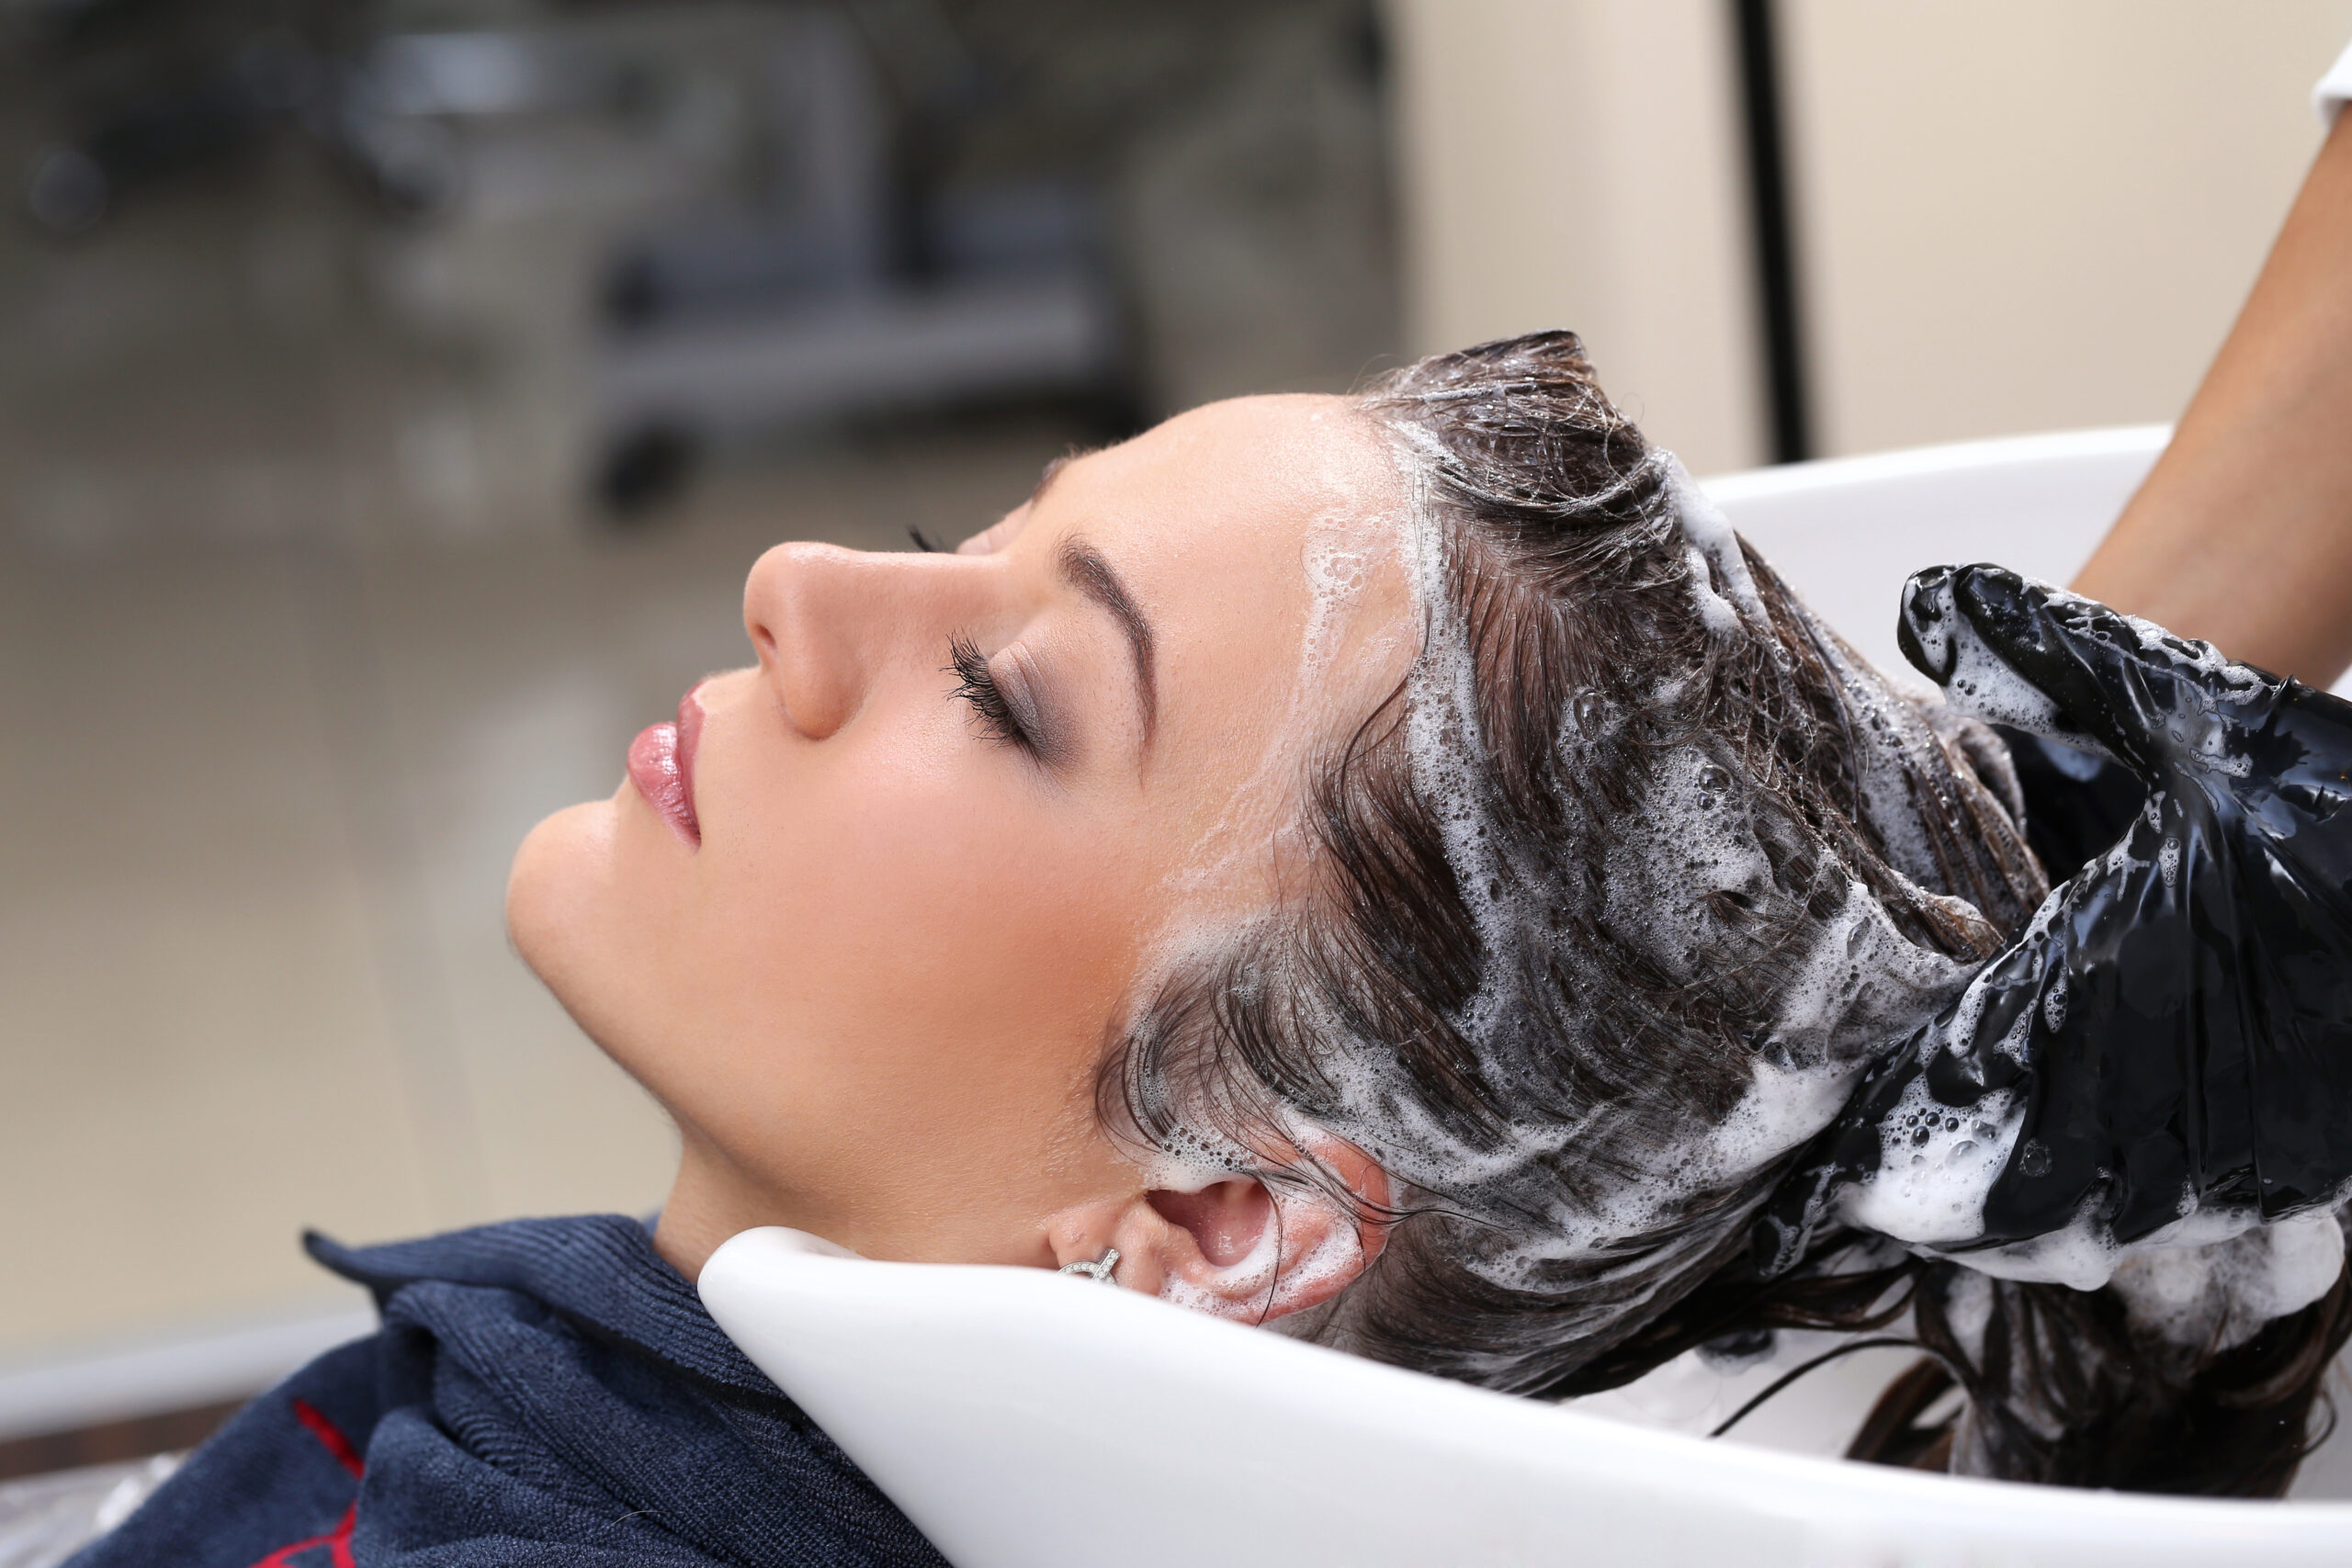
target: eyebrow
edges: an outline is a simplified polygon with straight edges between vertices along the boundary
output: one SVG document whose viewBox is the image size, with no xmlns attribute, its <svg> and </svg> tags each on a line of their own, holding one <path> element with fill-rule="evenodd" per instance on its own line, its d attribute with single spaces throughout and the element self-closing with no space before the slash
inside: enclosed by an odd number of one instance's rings
<svg viewBox="0 0 2352 1568">
<path fill-rule="evenodd" d="M 1154 634 L 1149 624 L 1111 564 L 1091 545 L 1076 536 L 1066 536 L 1057 556 L 1060 575 L 1073 588 L 1102 606 L 1117 623 L 1128 642 L 1133 660 L 1146 747 L 1149 745 L 1156 724 L 1157 702 Z M 1049 468 L 1045 482 L 1049 482 L 1054 473 Z"/>
</svg>

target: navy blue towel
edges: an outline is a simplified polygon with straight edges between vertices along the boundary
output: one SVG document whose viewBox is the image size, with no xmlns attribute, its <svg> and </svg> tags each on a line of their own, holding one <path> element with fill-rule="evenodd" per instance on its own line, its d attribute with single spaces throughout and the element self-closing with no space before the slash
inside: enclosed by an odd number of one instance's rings
<svg viewBox="0 0 2352 1568">
<path fill-rule="evenodd" d="M 327 1353 L 242 1411 L 121 1527 L 84 1551 L 68 1568 L 472 1568 L 476 1565 L 823 1565 L 827 1568 L 944 1568 L 944 1560 L 823 1433 L 742 1355 L 706 1313 L 690 1284 L 657 1255 L 642 1224 L 622 1215 L 512 1222 L 413 1242 L 354 1249 L 311 1235 L 311 1256 L 375 1292 L 384 1323 L 378 1334 Z"/>
</svg>

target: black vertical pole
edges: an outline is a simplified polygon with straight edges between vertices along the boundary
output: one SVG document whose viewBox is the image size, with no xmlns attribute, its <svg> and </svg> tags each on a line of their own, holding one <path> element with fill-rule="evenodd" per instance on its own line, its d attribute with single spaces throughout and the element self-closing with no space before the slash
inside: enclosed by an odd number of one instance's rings
<svg viewBox="0 0 2352 1568">
<path fill-rule="evenodd" d="M 1773 459 L 1779 462 L 1801 461 L 1812 454 L 1811 424 L 1804 371 L 1774 13 L 1771 0 L 1730 0 L 1736 22 L 1747 161 L 1750 214 Z"/>
</svg>

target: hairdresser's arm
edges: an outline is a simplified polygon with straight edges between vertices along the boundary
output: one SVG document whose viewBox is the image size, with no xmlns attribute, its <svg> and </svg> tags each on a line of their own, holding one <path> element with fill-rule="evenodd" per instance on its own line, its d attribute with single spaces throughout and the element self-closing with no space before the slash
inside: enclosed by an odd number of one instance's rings
<svg viewBox="0 0 2352 1568">
<path fill-rule="evenodd" d="M 2233 658 L 2325 688 L 2352 662 L 2352 109 L 2339 113 L 2246 304 L 2155 468 L 2074 584 L 2083 594 L 2221 647 Z"/>
</svg>

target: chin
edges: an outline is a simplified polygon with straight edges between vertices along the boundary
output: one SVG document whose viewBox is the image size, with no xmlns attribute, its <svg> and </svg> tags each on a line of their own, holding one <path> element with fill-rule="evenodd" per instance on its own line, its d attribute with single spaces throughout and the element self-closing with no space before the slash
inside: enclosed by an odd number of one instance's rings
<svg viewBox="0 0 2352 1568">
<path fill-rule="evenodd" d="M 509 935 L 519 955 L 592 1035 L 596 1033 L 587 1014 L 594 1010 L 593 977 L 599 967 L 594 957 L 618 933 L 610 929 L 627 903 L 619 886 L 617 856 L 620 802 L 606 800 L 580 804 L 553 814 L 536 825 L 517 851 L 509 876 L 505 910 Z"/>
<path fill-rule="evenodd" d="M 505 919 L 516 952 L 596 1046 L 660 1099 L 646 1069 L 662 1067 L 680 1018 L 672 945 L 666 939 L 676 921 L 676 879 L 667 829 L 626 784 L 613 798 L 567 807 L 535 826 L 515 854 L 508 883 Z"/>
</svg>

